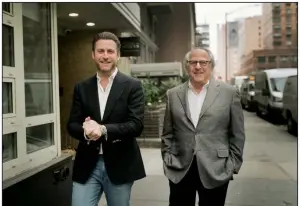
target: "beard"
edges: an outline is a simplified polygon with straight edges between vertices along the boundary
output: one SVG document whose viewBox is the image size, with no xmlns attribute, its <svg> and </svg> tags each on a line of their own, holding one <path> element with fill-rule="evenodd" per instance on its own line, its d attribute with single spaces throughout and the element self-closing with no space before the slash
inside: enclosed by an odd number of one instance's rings
<svg viewBox="0 0 300 206">
<path fill-rule="evenodd" d="M 110 68 L 101 68 L 100 63 L 96 62 L 96 65 L 99 72 L 102 73 L 107 74 L 112 73 L 112 72 L 116 67 L 117 66 L 116 62 L 112 62 Z"/>
</svg>

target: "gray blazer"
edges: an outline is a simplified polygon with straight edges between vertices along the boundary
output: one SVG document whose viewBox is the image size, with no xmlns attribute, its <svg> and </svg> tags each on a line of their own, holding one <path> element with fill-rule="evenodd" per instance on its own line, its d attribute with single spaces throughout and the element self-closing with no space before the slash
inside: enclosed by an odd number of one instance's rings
<svg viewBox="0 0 300 206">
<path fill-rule="evenodd" d="M 165 176 L 173 182 L 178 183 L 185 176 L 195 156 L 200 178 L 204 186 L 209 189 L 217 187 L 232 179 L 233 175 L 238 173 L 243 161 L 243 151 L 245 139 L 244 126 L 244 117 L 240 102 L 240 96 L 238 90 L 230 85 L 216 80 L 213 77 L 210 81 L 207 92 L 200 115 L 198 124 L 196 128 L 193 125 L 187 100 L 188 82 L 171 89 L 166 92 L 167 100 L 162 137 L 162 146 L 161 150 Z"/>
</svg>

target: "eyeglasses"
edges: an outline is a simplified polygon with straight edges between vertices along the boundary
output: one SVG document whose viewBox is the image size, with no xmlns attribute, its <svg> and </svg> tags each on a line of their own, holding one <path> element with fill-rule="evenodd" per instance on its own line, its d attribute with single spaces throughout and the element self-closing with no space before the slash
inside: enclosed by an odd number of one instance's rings
<svg viewBox="0 0 300 206">
<path fill-rule="evenodd" d="M 188 61 L 189 64 L 193 66 L 197 66 L 198 62 L 200 66 L 205 67 L 210 63 L 212 62 L 210 61 Z"/>
</svg>

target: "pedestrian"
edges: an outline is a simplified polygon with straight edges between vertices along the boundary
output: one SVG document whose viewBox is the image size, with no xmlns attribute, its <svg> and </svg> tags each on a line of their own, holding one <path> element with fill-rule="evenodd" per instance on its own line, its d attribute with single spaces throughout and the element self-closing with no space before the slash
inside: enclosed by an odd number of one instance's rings
<svg viewBox="0 0 300 206">
<path fill-rule="evenodd" d="M 96 74 L 91 77 L 76 84 L 74 89 L 73 102 L 67 126 L 68 131 L 71 136 L 79 140 L 79 144 L 76 153 L 73 170 L 73 177 L 72 206 L 97 206 L 104 191 L 108 206 L 129 206 L 131 191 L 134 181 L 146 177 L 145 170 L 139 146 L 138 145 L 136 139 L 142 132 L 144 126 L 143 122 L 144 116 L 144 95 L 141 81 L 124 74 L 119 71 L 117 67 L 117 63 L 120 56 L 120 41 L 113 33 L 107 32 L 97 33 L 92 42 L 92 56 L 97 68 Z"/>
<path fill-rule="evenodd" d="M 238 90 L 228 84 L 215 80 L 213 73 L 215 61 L 211 51 L 207 49 L 195 48 L 186 54 L 184 65 L 189 77 L 188 81 L 178 86 L 167 91 L 166 96 L 166 107 L 162 137 L 162 146 L 161 150 L 163 162 L 164 172 L 169 181 L 170 192 L 169 199 L 169 206 L 195 206 L 196 191 L 198 192 L 199 200 L 199 206 L 224 206 L 229 182 L 233 179 L 233 175 L 238 173 L 243 161 L 243 151 L 245 139 L 244 128 L 244 117 L 240 102 L 240 96 Z"/>
</svg>

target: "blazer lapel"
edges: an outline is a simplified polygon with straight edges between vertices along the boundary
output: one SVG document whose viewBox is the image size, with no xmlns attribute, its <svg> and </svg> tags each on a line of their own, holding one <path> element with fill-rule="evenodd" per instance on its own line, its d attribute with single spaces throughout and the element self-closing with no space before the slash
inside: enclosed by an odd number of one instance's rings
<svg viewBox="0 0 300 206">
<path fill-rule="evenodd" d="M 218 95 L 220 91 L 219 90 L 219 83 L 214 80 L 214 78 L 211 78 L 210 81 L 206 95 L 205 100 L 204 100 L 202 108 L 200 113 L 199 120 L 200 122 L 200 120 L 203 115 L 207 110 L 213 103 L 216 98 Z"/>
<path fill-rule="evenodd" d="M 186 84 L 185 82 L 177 93 L 178 96 L 182 105 L 186 115 L 191 124 L 193 125 L 191 117 L 190 110 L 188 102 L 188 82 L 186 82 Z M 194 129 L 194 126 L 193 127 Z"/>
<path fill-rule="evenodd" d="M 90 87 L 89 89 L 90 95 L 88 95 L 90 99 L 92 110 L 94 114 L 95 119 L 99 122 L 101 121 L 100 106 L 99 102 L 98 87 L 97 83 L 98 84 L 96 75 L 93 77 L 92 78 L 90 83 Z"/>
<path fill-rule="evenodd" d="M 107 101 L 105 111 L 104 113 L 102 122 L 106 121 L 113 109 L 118 99 L 122 94 L 126 86 L 123 84 L 127 81 L 126 80 L 121 72 L 118 71 L 113 81 L 113 82 Z"/>
</svg>

